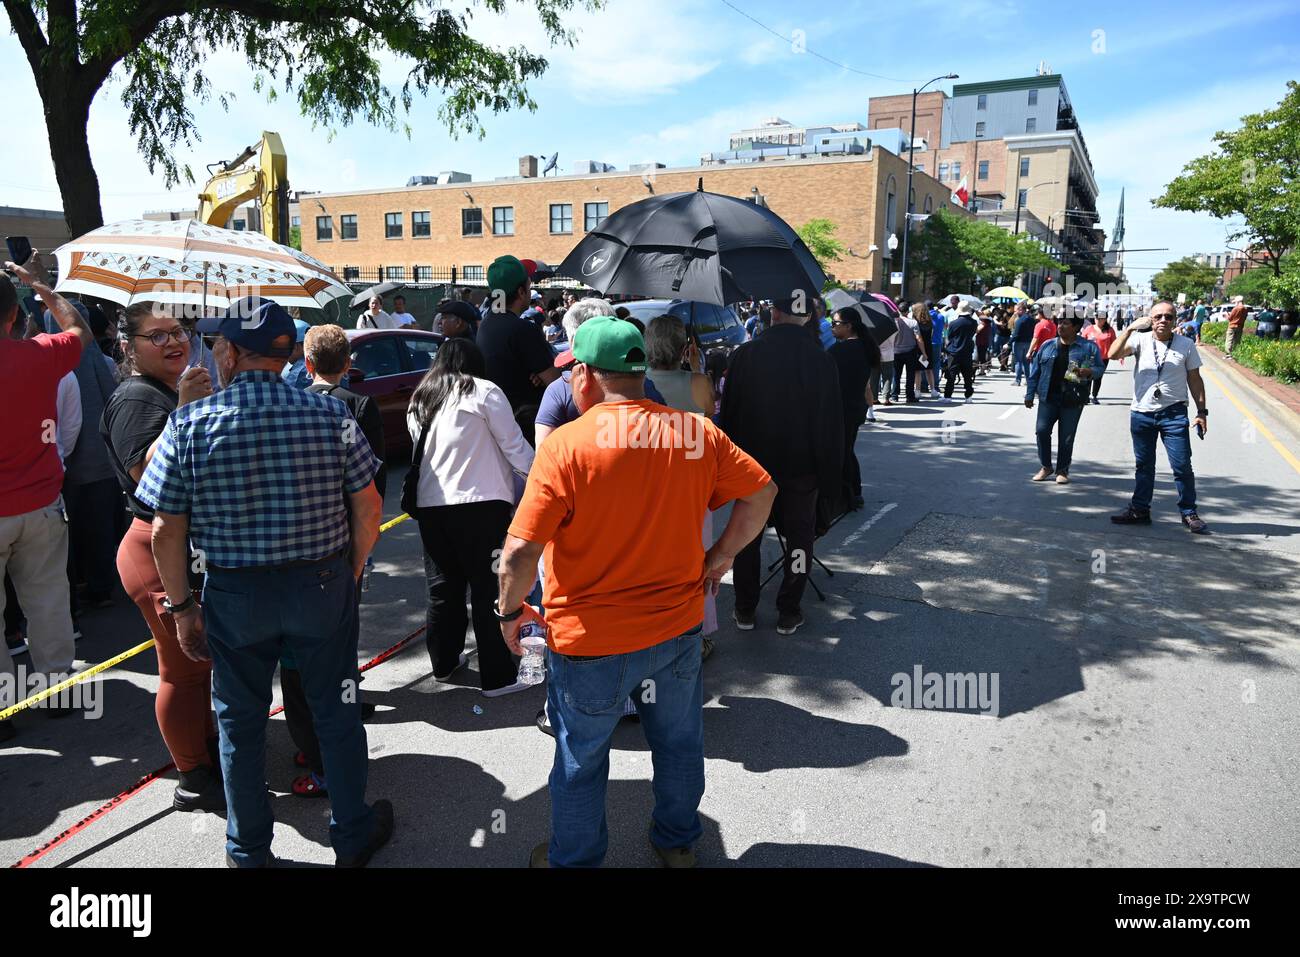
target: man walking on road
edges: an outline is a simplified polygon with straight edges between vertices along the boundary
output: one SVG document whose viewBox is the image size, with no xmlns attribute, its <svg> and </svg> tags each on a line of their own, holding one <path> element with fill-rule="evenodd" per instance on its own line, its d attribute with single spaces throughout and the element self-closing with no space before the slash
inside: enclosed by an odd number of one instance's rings
<svg viewBox="0 0 1300 957">
<path fill-rule="evenodd" d="M 973 397 L 975 372 L 974 361 L 975 340 L 978 330 L 973 308 L 968 301 L 962 301 L 957 308 L 956 316 L 948 323 L 944 368 L 944 398 L 952 398 L 956 378 L 959 373 L 963 379 L 965 399 Z"/>
<path fill-rule="evenodd" d="M 1161 437 L 1172 468 L 1179 497 L 1178 505 L 1185 528 L 1200 535 L 1209 529 L 1197 512 L 1188 415 L 1188 396 L 1196 403 L 1197 412 L 1193 423 L 1200 438 L 1206 434 L 1208 413 L 1204 384 L 1199 371 L 1202 361 L 1192 339 L 1175 334 L 1176 310 L 1172 302 L 1162 301 L 1154 304 L 1150 317 L 1131 323 L 1110 348 L 1110 359 L 1137 356 L 1133 374 L 1135 394 L 1131 405 L 1130 424 L 1135 457 L 1135 488 L 1129 508 L 1110 519 L 1117 524 L 1149 524 L 1155 473 L 1155 447 L 1157 436 Z"/>
<path fill-rule="evenodd" d="M 198 331 L 219 334 L 215 352 L 224 390 L 183 406 L 171 415 L 138 486 L 137 499 L 154 509 L 153 552 L 166 593 L 163 608 L 175 617 L 180 647 L 192 660 L 213 660 L 213 697 L 220 730 L 222 769 L 227 800 L 227 863 L 234 867 L 270 867 L 273 818 L 265 782 L 265 737 L 274 671 L 284 649 L 296 663 L 320 744 L 332 811 L 330 835 L 338 867 L 361 867 L 393 834 L 392 806 L 387 800 L 365 804 L 368 755 L 358 693 L 356 589 L 367 557 L 377 540 L 382 503 L 373 480 L 380 465 L 345 405 L 335 398 L 291 387 L 278 375 L 295 339 L 294 323 L 282 306 L 253 297 L 233 303 L 225 317 L 201 320 Z M 191 597 L 188 575 L 189 539 L 207 568 L 201 606 Z"/>
<path fill-rule="evenodd" d="M 758 339 L 740 346 L 732 355 L 723 396 L 719 425 L 737 445 L 755 458 L 771 474 L 781 490 L 773 510 L 773 523 L 786 544 L 784 577 L 777 595 L 777 634 L 790 635 L 804 623 L 800 605 L 812 559 L 819 494 L 834 502 L 841 493 L 844 440 L 839 380 L 835 362 L 800 327 L 805 318 L 795 314 L 793 299 L 773 303 L 771 329 Z M 734 618 L 739 631 L 753 630 L 759 597 L 762 529 L 737 555 L 733 577 L 735 593 Z M 915 350 L 916 338 L 910 327 L 905 327 Z"/>
<path fill-rule="evenodd" d="M 607 850 L 606 802 L 610 741 L 629 695 L 633 697 L 652 753 L 655 803 L 648 840 L 666 867 L 694 866 L 693 845 L 703 833 L 697 809 L 704 790 L 701 640 L 705 588 L 713 592 L 743 546 L 761 532 L 777 490 L 766 472 L 704 416 L 677 411 L 644 398 L 647 358 L 641 333 L 629 322 L 606 316 L 586 320 L 573 337 L 572 389 L 581 417 L 554 430 L 539 448 L 502 554 L 497 613 L 507 645 L 519 655 L 518 630 L 537 613 L 524 603 L 544 551 L 549 715 L 557 743 L 550 779 L 552 837 L 532 851 L 531 867 L 598 867 Z M 704 513 L 736 501 L 722 536 L 706 554 L 699 531 Z M 802 328 L 789 326 L 792 335 L 831 362 Z"/>
</svg>

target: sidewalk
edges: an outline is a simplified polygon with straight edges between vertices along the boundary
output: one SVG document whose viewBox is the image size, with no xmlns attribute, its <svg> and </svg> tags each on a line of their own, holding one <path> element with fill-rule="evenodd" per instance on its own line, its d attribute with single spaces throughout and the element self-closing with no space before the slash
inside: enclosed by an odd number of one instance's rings
<svg viewBox="0 0 1300 957">
<path fill-rule="evenodd" d="M 1210 359 L 1212 369 L 1231 381 L 1235 385 L 1259 401 L 1288 429 L 1293 439 L 1300 443 L 1300 389 L 1259 374 L 1227 358 L 1223 352 L 1212 345 L 1200 342 L 1197 347 L 1203 355 Z"/>
</svg>

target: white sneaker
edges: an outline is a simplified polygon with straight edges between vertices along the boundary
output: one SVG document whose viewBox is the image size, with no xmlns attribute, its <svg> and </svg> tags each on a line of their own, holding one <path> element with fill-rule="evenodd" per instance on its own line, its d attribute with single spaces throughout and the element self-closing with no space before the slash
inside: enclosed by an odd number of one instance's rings
<svg viewBox="0 0 1300 957">
<path fill-rule="evenodd" d="M 461 653 L 455 666 L 447 674 L 440 676 L 434 674 L 434 680 L 444 684 L 461 668 L 467 663 L 468 659 L 467 653 Z"/>
<path fill-rule="evenodd" d="M 938 399 L 942 396 L 939 391 L 935 389 L 931 389 L 931 399 Z"/>
<path fill-rule="evenodd" d="M 536 685 L 522 683 L 518 681 L 510 685 L 494 689 L 481 691 L 484 697 L 493 698 L 510 694 L 536 687 Z"/>
<path fill-rule="evenodd" d="M 877 420 L 874 412 L 874 408 L 868 408 L 866 415 L 866 420 L 870 422 L 876 422 Z"/>
</svg>

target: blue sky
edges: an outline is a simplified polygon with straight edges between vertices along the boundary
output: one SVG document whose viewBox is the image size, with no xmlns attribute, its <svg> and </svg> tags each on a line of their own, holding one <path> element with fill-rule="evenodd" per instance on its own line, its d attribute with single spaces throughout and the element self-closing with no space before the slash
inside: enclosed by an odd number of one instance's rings
<svg viewBox="0 0 1300 957">
<path fill-rule="evenodd" d="M 1275 106 L 1300 62 L 1300 16 L 1293 0 L 1066 4 L 1017 0 L 791 3 L 780 0 L 731 0 L 734 5 L 787 38 L 801 34 L 809 50 L 861 72 L 849 72 L 771 34 L 719 0 L 608 0 L 605 11 L 572 16 L 578 44 L 549 51 L 550 71 L 531 88 L 539 110 L 486 117 L 487 138 L 452 138 L 436 121 L 437 99 L 417 101 L 409 119 L 411 138 L 360 124 L 330 132 L 302 120 L 290 98 L 268 104 L 237 56 L 224 53 L 211 63 L 210 75 L 237 95 L 229 115 L 214 102 L 195 107 L 203 138 L 193 152 L 179 154 L 201 178 L 205 164 L 232 157 L 268 128 L 280 132 L 289 151 L 291 184 L 300 189 L 340 190 L 404 185 L 409 175 L 458 169 L 483 179 L 516 173 L 518 155 L 559 153 L 561 172 L 583 159 L 692 165 L 701 153 L 725 148 L 728 133 L 775 114 L 802 125 L 866 120 L 869 96 L 904 92 L 938 74 L 955 71 L 965 83 L 1032 74 L 1040 60 L 1063 74 L 1095 165 L 1103 224 L 1110 232 L 1122 187 L 1127 189 L 1128 247 L 1170 247 L 1169 252 L 1130 253 L 1130 280 L 1144 280 L 1171 257 L 1225 249 L 1228 225 L 1205 216 L 1153 210 L 1149 202 L 1189 159 L 1208 150 L 1215 130 L 1234 127 L 1239 115 Z M 0 205 L 60 207 L 36 90 L 15 36 L 0 34 L 0 82 L 6 91 L 6 134 L 0 145 Z M 102 89 L 92 110 L 91 137 L 107 220 L 136 218 L 146 209 L 190 207 L 198 185 L 164 190 L 161 175 L 150 176 L 129 137 L 118 84 Z M 542 45 L 541 30 L 526 4 L 516 4 L 506 18 L 478 12 L 474 31 L 492 43 Z M 384 62 L 384 75 L 396 87 L 405 73 L 399 62 Z"/>
</svg>

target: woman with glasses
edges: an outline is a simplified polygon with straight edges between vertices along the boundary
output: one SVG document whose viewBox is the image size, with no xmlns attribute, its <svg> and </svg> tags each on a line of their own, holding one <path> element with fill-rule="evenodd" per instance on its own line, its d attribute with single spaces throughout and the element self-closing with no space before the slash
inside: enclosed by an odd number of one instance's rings
<svg viewBox="0 0 1300 957">
<path fill-rule="evenodd" d="M 161 604 L 167 596 L 151 552 L 152 511 L 135 497 L 136 486 L 174 409 L 212 394 L 211 374 L 201 365 L 186 369 L 192 352 L 190 332 L 167 307 L 147 301 L 129 307 L 118 321 L 118 335 L 124 357 L 121 382 L 107 402 L 100 425 L 114 472 L 125 493 L 133 520 L 117 551 L 117 567 L 123 586 L 143 616 L 155 640 L 160 678 L 156 701 L 156 717 L 166 745 L 180 774 L 172 806 L 183 811 L 223 811 L 225 800 L 216 754 L 216 734 L 210 707 L 211 662 L 195 662 L 183 653 L 178 643 L 175 621 Z"/>
</svg>

